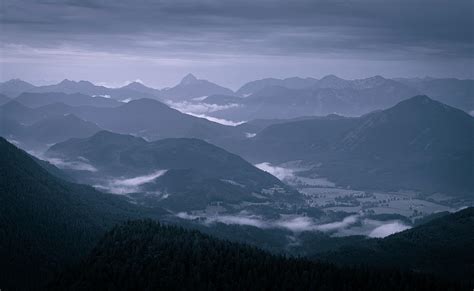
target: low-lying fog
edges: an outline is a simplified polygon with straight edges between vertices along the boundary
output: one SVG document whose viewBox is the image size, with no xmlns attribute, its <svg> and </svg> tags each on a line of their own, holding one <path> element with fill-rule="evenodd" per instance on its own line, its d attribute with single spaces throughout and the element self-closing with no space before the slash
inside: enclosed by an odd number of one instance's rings
<svg viewBox="0 0 474 291">
<path fill-rule="evenodd" d="M 145 184 L 149 183 L 153 181 L 157 178 L 165 174 L 167 170 L 158 170 L 154 172 L 146 175 L 138 176 L 130 178 L 114 178 L 106 181 L 102 184 L 97 184 L 93 186 L 96 188 L 110 193 L 119 194 L 125 194 L 141 192 L 142 191 L 141 186 Z"/>
<path fill-rule="evenodd" d="M 222 105 L 203 103 L 197 101 L 201 101 L 208 96 L 204 96 L 193 99 L 197 102 L 180 101 L 182 102 L 174 102 L 170 100 L 166 101 L 166 104 L 175 109 L 183 113 L 188 114 L 193 116 L 207 119 L 211 121 L 225 125 L 232 126 L 236 126 L 245 123 L 245 121 L 233 121 L 220 118 L 213 117 L 208 115 L 209 113 L 223 110 L 238 107 L 241 105 L 233 103 Z"/>
<path fill-rule="evenodd" d="M 363 235 L 370 237 L 385 237 L 394 233 L 402 231 L 411 228 L 411 227 L 398 220 L 388 221 L 379 221 L 366 218 L 362 215 L 349 215 L 341 220 L 328 223 L 320 223 L 311 217 L 292 215 L 281 215 L 279 219 L 273 220 L 265 219 L 258 215 L 251 214 L 245 211 L 235 215 L 200 215 L 190 214 L 186 212 L 181 212 L 175 215 L 182 219 L 197 221 L 210 226 L 215 223 L 222 223 L 230 225 L 241 225 L 252 226 L 263 229 L 276 228 L 281 228 L 295 232 L 295 233 L 307 231 L 318 231 L 330 233 L 334 236 Z"/>
<path fill-rule="evenodd" d="M 266 162 L 255 164 L 256 167 L 273 175 L 282 181 L 293 186 L 303 193 L 307 199 L 308 206 L 317 208 L 327 211 L 348 214 L 344 218 L 336 221 L 328 221 L 326 217 L 321 220 L 308 216 L 283 214 L 277 215 L 278 219 L 268 219 L 261 215 L 244 210 L 237 213 L 217 213 L 210 215 L 204 211 L 198 212 L 180 212 L 175 215 L 181 219 L 192 220 L 210 226 L 217 223 L 252 226 L 263 229 L 279 228 L 284 229 L 297 233 L 308 231 L 318 231 L 328 233 L 335 236 L 364 235 L 370 237 L 384 237 L 410 228 L 406 221 L 415 219 L 414 212 L 419 211 L 420 216 L 440 211 L 453 211 L 453 209 L 431 201 L 427 201 L 402 194 L 380 193 L 368 193 L 360 191 L 338 188 L 337 185 L 323 177 L 316 176 L 310 177 L 300 175 L 303 171 L 307 171 L 311 167 L 301 165 L 297 162 L 276 165 Z M 166 173 L 167 169 L 157 169 L 143 175 L 130 177 L 98 177 L 93 186 L 102 191 L 122 195 L 144 191 L 144 185 L 153 181 Z M 79 157 L 74 161 L 67 161 L 57 158 L 46 157 L 42 152 L 29 151 L 34 155 L 51 163 L 61 169 L 91 172 L 95 173 L 99 170 L 84 157 Z M 373 215 L 380 214 L 401 214 L 408 220 L 392 219 L 375 220 Z M 371 207 L 364 206 L 369 202 Z M 165 200 L 169 195 L 161 197 Z M 351 201 L 346 203 L 344 198 Z"/>
</svg>

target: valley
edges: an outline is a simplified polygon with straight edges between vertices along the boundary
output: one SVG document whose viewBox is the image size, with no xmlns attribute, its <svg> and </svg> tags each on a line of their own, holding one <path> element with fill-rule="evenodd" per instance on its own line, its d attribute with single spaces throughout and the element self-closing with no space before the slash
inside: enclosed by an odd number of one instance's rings
<svg viewBox="0 0 474 291">
<path fill-rule="evenodd" d="M 280 291 L 460 291 L 474 288 L 474 0 L 386 0 L 382 1 L 184 0 L 135 1 L 113 0 L 0 0 L 0 291 L 194 291 Z"/>
<path fill-rule="evenodd" d="M 78 262 L 64 251 L 83 255 L 89 252 L 102 234 L 116 224 L 129 219 L 150 219 L 204 233 L 217 238 L 250 245 L 272 253 L 354 264 L 360 252 L 373 251 L 382 257 L 387 255 L 373 246 L 422 227 L 426 224 L 470 209 L 474 206 L 471 159 L 474 148 L 473 140 L 474 118 L 467 113 L 424 96 L 414 96 L 387 108 L 356 117 L 349 117 L 333 114 L 322 116 L 300 116 L 293 118 L 259 119 L 232 124 L 218 123 L 205 114 L 228 110 L 223 107 L 209 107 L 198 114 L 186 114 L 182 107 L 209 99 L 227 101 L 245 97 L 217 95 L 187 99 L 179 97 L 189 87 L 220 92 L 220 88 L 188 75 L 177 87 L 162 94 L 134 85 L 126 89 L 145 91 L 154 97 L 120 101 L 115 98 L 93 97 L 66 89 L 63 93 L 33 92 L 23 93 L 0 106 L 2 143 L 5 165 L 16 170 L 11 173 L 4 167 L 2 171 L 8 184 L 2 183 L 9 197 L 5 205 L 15 205 L 17 213 L 5 212 L 3 220 L 8 221 L 19 215 L 23 221 L 33 221 L 30 211 L 43 205 L 39 213 L 54 232 L 66 233 L 68 237 L 58 245 L 61 253 L 53 253 L 45 244 L 58 238 L 38 232 L 45 239 L 27 255 L 18 249 L 18 259 L 11 257 L 10 269 L 16 273 L 23 257 L 28 256 L 46 271 L 36 273 L 33 279 L 40 281 L 41 274 L 50 279 L 62 266 L 51 267 L 50 262 L 38 263 L 46 258 L 72 264 Z M 64 221 L 82 221 L 70 235 L 45 209 L 62 209 L 58 213 Z M 341 259 L 339 252 L 344 252 L 355 245 L 354 258 Z M 23 206 L 29 211 L 21 210 L 23 193 L 34 203 Z M 24 239 L 13 225 L 7 235 Z M 57 88 L 67 85 L 77 88 L 87 84 L 62 82 Z M 61 244 L 76 238 L 79 242 L 72 248 Z M 398 260 L 389 257 L 389 267 L 398 266 Z M 17 184 L 12 176 L 28 182 L 24 185 Z M 164 95 L 175 101 L 159 101 Z M 3 244 L 12 249 L 10 240 Z M 443 266 L 432 272 L 443 272 Z M 459 270 L 469 273 L 464 265 Z M 407 246 L 399 244 L 396 251 Z M 46 202 L 53 198 L 54 206 Z M 29 229 L 35 223 L 25 223 Z M 87 235 L 77 238 L 77 232 Z"/>
</svg>

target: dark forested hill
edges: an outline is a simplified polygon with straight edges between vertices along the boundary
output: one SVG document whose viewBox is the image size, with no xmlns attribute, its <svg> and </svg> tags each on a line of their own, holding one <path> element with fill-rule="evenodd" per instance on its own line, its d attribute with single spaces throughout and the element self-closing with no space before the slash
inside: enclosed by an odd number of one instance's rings
<svg viewBox="0 0 474 291">
<path fill-rule="evenodd" d="M 474 253 L 472 249 L 474 245 L 474 208 L 472 207 L 431 221 L 409 230 L 389 236 L 383 239 L 376 239 L 361 241 L 343 247 L 339 250 L 318 255 L 317 257 L 339 264 L 365 264 L 378 267 L 394 267 L 426 272 L 436 273 L 440 276 L 468 280 L 474 278 Z"/>
<path fill-rule="evenodd" d="M 159 171 L 167 171 L 163 175 L 155 177 L 146 183 L 139 189 L 132 190 L 138 192 L 159 192 L 165 194 L 160 202 L 171 209 L 178 210 L 201 209 L 206 207 L 209 203 L 218 202 L 237 204 L 247 201 L 255 202 L 302 201 L 299 193 L 291 189 L 273 176 L 255 167 L 240 157 L 199 139 L 179 138 L 165 139 L 152 142 L 148 142 L 141 138 L 102 131 L 89 138 L 81 139 L 72 139 L 52 146 L 47 152 L 48 156 L 62 159 L 68 162 L 79 162 L 78 157 L 85 159 L 98 171 L 87 173 L 77 172 L 84 183 L 102 183 L 97 180 L 101 177 L 107 180 L 111 177 L 122 177 L 133 178 L 146 176 Z M 155 195 L 157 201 L 161 196 Z"/>
<path fill-rule="evenodd" d="M 339 268 L 302 259 L 285 258 L 267 253 L 251 247 L 215 239 L 195 231 L 186 230 L 149 221 L 132 221 L 116 227 L 103 238 L 86 260 L 72 271 L 64 273 L 59 280 L 51 286 L 61 290 L 226 290 L 408 290 L 449 290 L 450 287 L 435 279 L 421 275 L 392 271 L 381 272 L 363 268 Z"/>
<path fill-rule="evenodd" d="M 0 137 L 0 285 L 3 290 L 16 290 L 26 288 L 38 287 L 66 264 L 76 260 L 90 249 L 108 228 L 119 221 L 133 217 L 140 217 L 136 207 L 119 197 L 98 192 L 92 188 L 66 182 L 50 174 L 44 169 L 30 156 L 9 143 L 4 139 Z"/>
</svg>

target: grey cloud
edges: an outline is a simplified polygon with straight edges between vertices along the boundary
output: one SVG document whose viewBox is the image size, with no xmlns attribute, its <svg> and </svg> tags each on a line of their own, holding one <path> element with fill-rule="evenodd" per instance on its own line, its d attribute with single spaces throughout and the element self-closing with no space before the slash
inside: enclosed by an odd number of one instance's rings
<svg viewBox="0 0 474 291">
<path fill-rule="evenodd" d="M 403 231 L 412 227 L 410 227 L 401 223 L 397 221 L 389 223 L 388 223 L 377 227 L 371 231 L 369 235 L 370 237 L 381 238 L 388 236 L 395 233 Z"/>
<path fill-rule="evenodd" d="M 222 53 L 249 51 L 265 54 L 276 55 L 291 53 L 308 53 L 345 50 L 378 51 L 392 47 L 428 47 L 430 53 L 450 55 L 454 52 L 463 55 L 472 55 L 473 22 L 472 17 L 472 2 L 463 0 L 449 3 L 445 1 L 406 0 L 376 1 L 223 1 L 59 1 L 15 1 L 7 0 L 2 15 L 4 30 L 10 40 L 25 42 L 32 41 L 34 45 L 65 42 L 80 43 L 112 49 L 118 45 L 127 45 L 144 52 L 155 49 L 161 49 L 167 53 L 172 48 L 179 49 L 180 53 L 214 51 Z"/>
<path fill-rule="evenodd" d="M 151 182 L 157 178 L 163 175 L 168 171 L 165 170 L 158 170 L 154 172 L 146 175 L 128 178 L 115 178 L 105 182 L 105 183 L 95 185 L 96 188 L 112 193 L 117 194 L 125 194 L 130 193 L 139 192 L 142 185 L 146 184 Z"/>
<path fill-rule="evenodd" d="M 182 75 L 190 71 L 224 84 L 235 86 L 254 78 L 305 75 L 319 76 L 332 73 L 348 77 L 361 77 L 361 71 L 371 75 L 382 74 L 394 76 L 422 76 L 426 75 L 464 77 L 472 77 L 473 35 L 473 1 L 411 0 L 392 0 L 382 1 L 364 0 L 342 1 L 308 0 L 285 1 L 281 0 L 239 1 L 214 0 L 196 1 L 187 0 L 141 1 L 108 0 L 88 1 L 59 1 L 3 0 L 1 10 L 2 78 L 32 76 L 40 74 L 55 79 L 89 77 L 94 81 L 115 82 L 133 78 L 140 78 L 155 86 L 158 78 L 170 86 Z"/>
</svg>

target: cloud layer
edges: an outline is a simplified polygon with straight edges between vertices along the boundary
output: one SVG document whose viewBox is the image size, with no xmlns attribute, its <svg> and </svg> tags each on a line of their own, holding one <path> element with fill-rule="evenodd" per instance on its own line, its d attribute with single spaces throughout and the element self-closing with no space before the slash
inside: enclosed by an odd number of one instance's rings
<svg viewBox="0 0 474 291">
<path fill-rule="evenodd" d="M 63 78 L 67 76 L 73 79 L 87 78 L 96 82 L 117 82 L 139 78 L 154 86 L 172 86 L 181 76 L 190 71 L 223 84 L 235 87 L 248 80 L 269 76 L 282 77 L 294 75 L 311 75 L 317 77 L 331 73 L 350 78 L 381 74 L 389 76 L 414 75 L 439 75 L 472 76 L 472 59 L 474 48 L 472 41 L 474 22 L 472 15 L 473 3 L 468 0 L 449 1 L 435 0 L 338 1 L 306 0 L 285 1 L 281 0 L 232 1 L 210 0 L 203 1 L 181 0 L 145 1 L 105 0 L 101 1 L 59 0 L 38 1 L 32 0 L 4 0 L 0 10 L 3 78 L 16 77 L 32 78 L 42 72 L 42 78 Z"/>
<path fill-rule="evenodd" d="M 213 117 L 206 114 L 209 113 L 227 109 L 237 107 L 240 105 L 236 104 L 232 104 L 222 105 L 193 102 L 181 101 L 183 102 L 175 102 L 168 100 L 166 103 L 171 107 L 181 112 L 197 117 L 204 118 L 211 121 L 225 125 L 232 126 L 236 126 L 244 123 L 244 121 L 237 122 L 219 118 Z"/>
</svg>

